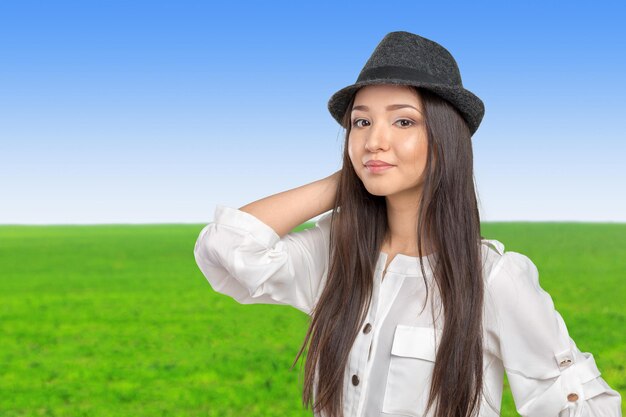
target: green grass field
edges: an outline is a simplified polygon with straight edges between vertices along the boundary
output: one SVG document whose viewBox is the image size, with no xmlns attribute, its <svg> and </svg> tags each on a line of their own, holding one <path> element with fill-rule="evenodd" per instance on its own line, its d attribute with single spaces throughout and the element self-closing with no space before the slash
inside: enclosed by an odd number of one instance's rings
<svg viewBox="0 0 626 417">
<path fill-rule="evenodd" d="M 194 262 L 193 248 L 202 225 L 110 225 L 102 226 L 0 226 L 0 416 L 90 416 L 220 416 L 312 416 L 302 407 L 299 365 L 289 370 L 306 332 L 308 317 L 292 307 L 275 305 L 244 305 L 214 292 Z M 524 253 L 539 267 L 541 286 L 550 293 L 580 350 L 592 352 L 605 381 L 623 395 L 626 391 L 626 306 L 626 224 L 530 223 L 485 223 L 482 235 L 502 241 L 508 250 Z M 506 384 L 501 415 L 517 416 L 510 392 Z"/>
</svg>

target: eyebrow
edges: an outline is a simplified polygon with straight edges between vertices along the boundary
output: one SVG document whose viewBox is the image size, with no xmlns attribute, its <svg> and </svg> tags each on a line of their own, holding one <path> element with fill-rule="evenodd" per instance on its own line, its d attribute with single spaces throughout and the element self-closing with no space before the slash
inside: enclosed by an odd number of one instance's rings
<svg viewBox="0 0 626 417">
<path fill-rule="evenodd" d="M 420 114 L 422 113 L 420 110 L 413 106 L 408 104 L 393 104 L 386 107 L 387 112 L 388 111 L 395 110 L 403 108 L 412 108 L 419 112 Z M 358 110 L 369 111 L 368 107 L 364 105 L 353 106 L 352 111 Z"/>
</svg>

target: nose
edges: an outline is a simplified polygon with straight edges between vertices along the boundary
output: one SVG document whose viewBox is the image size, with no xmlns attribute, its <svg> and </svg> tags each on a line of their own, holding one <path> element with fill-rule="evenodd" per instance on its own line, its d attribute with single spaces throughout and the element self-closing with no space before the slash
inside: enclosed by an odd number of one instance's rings
<svg viewBox="0 0 626 417">
<path fill-rule="evenodd" d="M 389 137 L 389 131 L 386 126 L 382 123 L 378 123 L 372 126 L 368 131 L 365 143 L 366 149 L 372 153 L 378 149 L 385 149 L 388 147 Z"/>
</svg>

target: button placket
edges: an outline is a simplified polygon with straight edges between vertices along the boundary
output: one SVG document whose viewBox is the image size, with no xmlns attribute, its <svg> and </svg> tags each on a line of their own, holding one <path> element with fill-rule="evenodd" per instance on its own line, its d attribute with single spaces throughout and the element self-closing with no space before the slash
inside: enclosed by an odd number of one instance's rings
<svg viewBox="0 0 626 417">
<path fill-rule="evenodd" d="M 371 352 L 371 348 L 372 332 L 373 326 L 371 322 L 366 322 L 362 328 L 363 336 L 362 338 L 358 338 L 357 341 L 362 347 L 358 348 L 355 346 L 350 359 L 349 373 L 347 375 L 350 381 L 352 394 L 346 399 L 346 409 L 347 415 L 354 415 L 362 398 L 362 392 L 365 388 L 365 385 L 361 384 L 361 379 L 366 371 L 368 361 L 366 360 L 364 355 L 365 343 L 368 343 L 370 352 Z"/>
<path fill-rule="evenodd" d="M 371 364 L 370 360 L 374 336 L 373 327 L 376 320 L 379 315 L 380 305 L 380 279 L 374 279 L 374 290 L 372 296 L 372 300 L 369 311 L 367 313 L 367 321 L 362 328 L 362 336 L 361 341 L 369 343 L 367 359 L 365 359 L 364 351 L 361 351 L 359 366 L 352 375 L 352 392 L 350 396 L 350 404 L 349 408 L 350 412 L 346 415 L 354 416 L 361 412 L 360 410 L 365 402 L 365 391 L 369 385 L 369 381 L 366 375 L 371 371 Z M 364 379 L 361 385 L 359 374 Z M 376 271 L 379 275 L 380 270 Z"/>
<path fill-rule="evenodd" d="M 366 323 L 362 330 L 364 334 L 368 334 L 371 332 L 372 328 L 372 324 L 368 322 L 369 323 Z M 368 355 L 367 360 L 369 361 L 371 357 L 372 344 L 373 344 L 372 338 L 370 338 L 369 342 Z"/>
<path fill-rule="evenodd" d="M 359 379 L 357 375 L 355 374 L 353 374 L 352 377 L 352 383 L 354 386 L 358 386 L 359 382 Z"/>
</svg>

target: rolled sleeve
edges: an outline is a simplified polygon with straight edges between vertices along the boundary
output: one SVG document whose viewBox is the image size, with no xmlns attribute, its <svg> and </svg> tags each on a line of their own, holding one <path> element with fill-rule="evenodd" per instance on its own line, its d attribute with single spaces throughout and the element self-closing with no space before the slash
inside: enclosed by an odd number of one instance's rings
<svg viewBox="0 0 626 417">
<path fill-rule="evenodd" d="M 310 315 L 316 302 L 327 271 L 329 234 L 331 212 L 324 215 L 316 222 L 315 227 L 296 232 L 290 232 L 282 238 L 270 227 L 249 213 L 222 205 L 217 205 L 213 221 L 202 229 L 195 244 L 194 255 L 197 264 L 214 291 L 231 297 L 242 304 L 282 304 L 292 306 Z"/>
<path fill-rule="evenodd" d="M 489 301 L 494 304 L 494 317 L 497 352 L 504 366 L 518 413 L 526 417 L 617 417 L 621 417 L 621 396 L 604 381 L 591 353 L 581 352 L 569 335 L 566 325 L 560 313 L 556 311 L 551 296 L 540 287 L 537 267 L 529 258 L 516 252 L 505 252 L 492 271 L 488 283 Z"/>
</svg>

